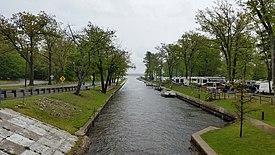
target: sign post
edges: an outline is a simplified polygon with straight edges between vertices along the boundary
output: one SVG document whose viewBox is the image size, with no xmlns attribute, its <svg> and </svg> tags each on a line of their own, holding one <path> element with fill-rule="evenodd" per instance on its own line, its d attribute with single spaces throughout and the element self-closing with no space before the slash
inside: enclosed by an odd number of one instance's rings
<svg viewBox="0 0 275 155">
<path fill-rule="evenodd" d="M 94 79 L 93 74 L 91 77 L 90 75 L 91 81 L 91 85 L 94 86 L 93 79 Z"/>
<path fill-rule="evenodd" d="M 62 83 L 62 91 L 64 91 L 63 84 L 65 80 L 65 78 L 66 77 L 62 76 L 61 75 L 60 80 Z"/>
</svg>

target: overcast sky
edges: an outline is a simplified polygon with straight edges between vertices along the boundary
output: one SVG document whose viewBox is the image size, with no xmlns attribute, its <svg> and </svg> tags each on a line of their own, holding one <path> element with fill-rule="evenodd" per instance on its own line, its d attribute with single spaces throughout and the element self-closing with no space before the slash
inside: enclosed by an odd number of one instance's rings
<svg viewBox="0 0 275 155">
<path fill-rule="evenodd" d="M 198 9 L 203 9 L 214 5 L 213 0 L 1 0 L 0 13 L 9 18 L 13 14 L 22 11 L 28 11 L 35 14 L 42 10 L 51 15 L 55 15 L 57 20 L 65 25 L 71 24 L 73 29 L 78 30 L 85 27 L 89 21 L 103 28 L 117 31 L 117 36 L 123 47 L 132 52 L 131 59 L 136 66 L 136 70 L 132 70 L 128 72 L 143 73 L 146 68 L 142 62 L 145 54 L 147 50 L 155 52 L 155 47 L 163 43 L 173 43 L 184 33 L 190 30 L 195 30 L 198 26 L 195 22 L 194 18 Z"/>
</svg>

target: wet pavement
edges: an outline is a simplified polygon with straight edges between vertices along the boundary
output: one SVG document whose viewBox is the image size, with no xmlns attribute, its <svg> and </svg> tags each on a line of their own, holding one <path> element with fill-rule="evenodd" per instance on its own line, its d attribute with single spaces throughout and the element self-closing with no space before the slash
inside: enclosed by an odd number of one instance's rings
<svg viewBox="0 0 275 155">
<path fill-rule="evenodd" d="M 32 118 L 28 117 L 9 109 L 0 109 L 0 155 L 16 154 L 21 155 L 36 155 L 40 154 L 47 155 L 62 155 L 68 153 L 75 144 L 78 138 L 65 131 L 59 129 L 47 124 Z"/>
</svg>

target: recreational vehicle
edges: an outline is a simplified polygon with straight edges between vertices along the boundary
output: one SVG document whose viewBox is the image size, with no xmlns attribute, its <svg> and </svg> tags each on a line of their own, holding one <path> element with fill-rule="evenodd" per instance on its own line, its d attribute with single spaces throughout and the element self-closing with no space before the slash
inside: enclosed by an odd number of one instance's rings
<svg viewBox="0 0 275 155">
<path fill-rule="evenodd" d="M 266 80 L 265 82 L 261 82 L 259 88 L 258 92 L 259 90 L 259 93 L 270 93 L 269 90 L 269 84 Z M 271 81 L 270 83 L 272 91 L 271 89 L 271 93 L 274 93 L 274 89 L 272 87 L 273 82 Z"/>
<path fill-rule="evenodd" d="M 184 77 L 174 77 L 173 79 L 175 83 L 187 86 L 189 85 L 189 80 Z"/>
<path fill-rule="evenodd" d="M 225 77 L 191 77 L 191 83 L 193 83 L 197 85 L 201 86 L 207 83 L 211 82 L 214 83 L 212 82 L 217 83 L 226 83 L 226 81 Z"/>
<path fill-rule="evenodd" d="M 193 83 L 197 85 L 201 86 L 207 83 L 211 82 L 214 83 L 212 82 L 217 83 L 226 83 L 226 81 L 225 77 L 191 77 L 188 79 L 187 79 L 184 77 L 174 77 L 173 79 L 175 83 L 186 85 L 189 85 L 189 83 Z M 190 82 L 189 80 L 190 78 Z"/>
</svg>

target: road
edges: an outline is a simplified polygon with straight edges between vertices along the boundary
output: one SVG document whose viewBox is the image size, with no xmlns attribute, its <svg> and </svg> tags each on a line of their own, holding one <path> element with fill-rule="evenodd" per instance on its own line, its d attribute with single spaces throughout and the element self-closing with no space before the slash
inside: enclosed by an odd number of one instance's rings
<svg viewBox="0 0 275 155">
<path fill-rule="evenodd" d="M 1 86 L 24 86 L 25 84 L 25 80 L 24 79 L 20 79 L 20 82 L 19 83 L 11 84 L 6 84 L 0 85 Z M 36 85 L 43 84 L 47 84 L 48 82 L 49 81 L 35 80 L 34 83 Z M 27 80 L 27 85 L 29 82 L 29 80 Z"/>
</svg>

